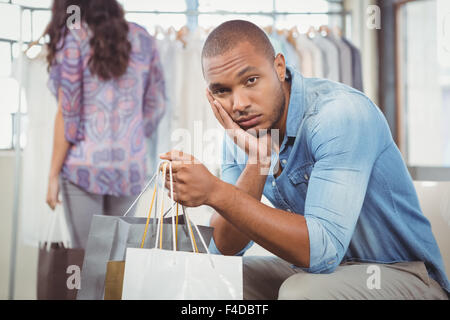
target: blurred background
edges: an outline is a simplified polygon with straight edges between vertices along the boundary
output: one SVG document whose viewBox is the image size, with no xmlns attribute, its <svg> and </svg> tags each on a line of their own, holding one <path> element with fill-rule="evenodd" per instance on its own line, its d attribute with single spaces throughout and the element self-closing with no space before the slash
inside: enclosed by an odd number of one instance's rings
<svg viewBox="0 0 450 320">
<path fill-rule="evenodd" d="M 430 219 L 448 270 L 450 270 L 450 185 L 450 114 L 450 0 L 444 0 L 199 0 L 173 0 L 169 1 L 147 0 L 121 0 L 127 19 L 143 26 L 162 43 L 169 38 L 182 44 L 179 51 L 185 55 L 192 49 L 195 66 L 200 67 L 199 54 L 202 42 L 210 30 L 222 22 L 233 19 L 244 19 L 256 23 L 268 32 L 282 36 L 319 33 L 328 28 L 335 31 L 352 43 L 360 55 L 360 69 L 364 93 L 378 105 L 385 115 L 394 138 L 401 151 L 416 185 L 424 212 Z M 51 136 L 30 137 L 35 124 L 33 117 L 42 112 L 42 102 L 31 101 L 25 84 L 31 75 L 26 73 L 21 76 L 17 68 L 22 53 L 27 50 L 21 61 L 37 57 L 46 39 L 41 37 L 50 19 L 52 0 L 0 0 L 0 242 L 0 299 L 36 299 L 37 248 L 26 241 L 24 234 L 31 227 L 26 221 L 36 206 L 24 208 L 24 204 L 35 198 L 23 190 L 29 184 L 45 193 L 48 183 L 33 176 L 33 172 L 49 169 L 28 164 L 24 171 L 24 155 L 51 152 L 35 144 L 30 151 L 30 138 L 50 142 Z M 162 120 L 156 140 L 161 141 L 161 136 L 182 125 L 177 112 L 179 102 L 172 101 L 173 107 L 166 120 Z M 209 208 L 195 208 L 192 215 L 201 224 L 207 223 L 210 213 Z M 149 197 L 143 197 L 139 204 L 138 215 L 145 215 Z M 181 80 L 169 72 L 169 62 L 166 82 L 171 83 Z M 167 151 L 169 146 L 159 144 L 150 157 L 155 157 L 157 151 Z M 256 246 L 246 254 L 269 254 Z M 219 176 L 218 166 L 213 163 L 207 167 Z M 42 126 L 53 126 L 53 115 Z M 203 96 L 202 83 L 199 77 L 199 95 Z M 184 79 L 190 79 L 191 73 L 185 71 Z M 45 197 L 35 199 L 45 205 Z M 28 50 L 31 42 L 40 40 Z M 172 128 L 164 127 L 169 121 Z"/>
</svg>

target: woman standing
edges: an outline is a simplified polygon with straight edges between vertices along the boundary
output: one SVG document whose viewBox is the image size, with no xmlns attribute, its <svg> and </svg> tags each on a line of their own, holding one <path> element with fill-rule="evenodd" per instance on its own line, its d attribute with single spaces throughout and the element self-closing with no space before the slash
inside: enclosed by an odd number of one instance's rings
<svg viewBox="0 0 450 320">
<path fill-rule="evenodd" d="M 165 110 L 165 91 L 163 74 L 155 41 L 141 26 L 125 21 L 123 8 L 115 0 L 54 0 L 51 20 L 48 31 L 50 41 L 48 45 L 49 87 L 58 100 L 58 110 L 55 120 L 54 142 L 47 197 L 47 203 L 53 209 L 59 203 L 58 194 L 61 188 L 64 208 L 74 247 L 85 248 L 93 214 L 123 215 L 132 202 L 142 189 L 146 178 L 146 148 L 145 139 L 154 132 Z M 67 13 L 69 6 L 78 6 L 81 14 L 81 24 L 72 26 L 68 25 L 71 15 Z"/>
</svg>

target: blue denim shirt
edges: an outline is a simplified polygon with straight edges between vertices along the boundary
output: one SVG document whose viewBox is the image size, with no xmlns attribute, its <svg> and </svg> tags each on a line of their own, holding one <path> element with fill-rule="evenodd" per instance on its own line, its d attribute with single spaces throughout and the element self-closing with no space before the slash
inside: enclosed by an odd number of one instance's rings
<svg viewBox="0 0 450 320">
<path fill-rule="evenodd" d="M 423 261 L 430 276 L 434 279 L 449 293 L 450 288 L 441 255 L 427 218 L 423 215 L 412 180 L 399 150 L 393 140 L 385 117 L 376 105 L 361 92 L 342 84 L 323 79 L 306 78 L 288 66 L 292 80 L 286 130 L 279 154 L 272 155 L 272 168 L 267 178 L 263 193 L 276 208 L 303 215 L 306 220 L 310 243 L 310 266 L 302 270 L 312 273 L 332 273 L 341 262 L 352 261 L 383 263 L 392 263 L 410 261 Z M 222 180 L 234 185 L 245 167 L 247 155 L 225 135 L 223 147 Z M 272 171 L 279 157 L 283 172 L 275 179 Z M 220 253 L 215 244 L 212 240 L 210 248 L 213 253 Z M 242 255 L 251 246 L 251 242 L 237 255 Z"/>
</svg>

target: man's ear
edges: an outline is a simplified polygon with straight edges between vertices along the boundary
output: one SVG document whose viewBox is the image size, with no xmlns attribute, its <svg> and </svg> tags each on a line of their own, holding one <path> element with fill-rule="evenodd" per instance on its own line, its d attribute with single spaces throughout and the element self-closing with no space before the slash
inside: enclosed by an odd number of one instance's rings
<svg viewBox="0 0 450 320">
<path fill-rule="evenodd" d="M 285 81 L 286 73 L 286 65 L 284 56 L 280 53 L 278 53 L 275 58 L 274 63 L 274 67 L 276 71 L 278 78 L 281 82 L 284 82 Z"/>
</svg>

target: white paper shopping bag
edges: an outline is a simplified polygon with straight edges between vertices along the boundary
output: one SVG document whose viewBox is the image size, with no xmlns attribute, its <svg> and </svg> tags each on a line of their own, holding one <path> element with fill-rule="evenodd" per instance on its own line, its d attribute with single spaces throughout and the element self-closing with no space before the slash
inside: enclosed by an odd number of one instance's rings
<svg viewBox="0 0 450 320">
<path fill-rule="evenodd" d="M 154 249 L 127 248 L 124 278 L 122 300 L 216 300 L 243 300 L 242 276 L 242 257 L 211 255 L 213 266 L 207 254 Z"/>
<path fill-rule="evenodd" d="M 176 243 L 173 244 L 173 250 L 161 250 L 161 241 L 158 245 L 162 230 L 162 219 L 158 219 L 158 224 L 155 248 L 150 249 L 136 248 L 128 248 L 126 252 L 122 299 L 127 300 L 221 300 L 243 300 L 243 282 L 242 261 L 241 257 L 214 255 L 210 254 L 203 238 L 197 227 L 189 218 L 187 211 L 183 208 L 186 224 L 190 231 L 191 241 L 193 252 L 177 252 Z M 207 253 L 198 253 L 198 248 L 192 227 L 193 225 L 201 242 Z M 176 238 L 175 228 L 173 228 L 173 239 Z M 164 169 L 163 177 L 165 177 L 166 165 Z M 174 203 L 172 198 L 172 208 L 174 208 Z M 161 218 L 163 208 L 161 206 Z M 170 163 L 168 163 L 170 170 L 171 177 Z"/>
</svg>

